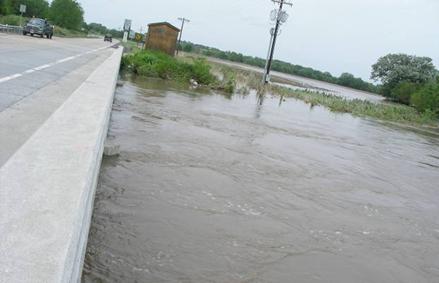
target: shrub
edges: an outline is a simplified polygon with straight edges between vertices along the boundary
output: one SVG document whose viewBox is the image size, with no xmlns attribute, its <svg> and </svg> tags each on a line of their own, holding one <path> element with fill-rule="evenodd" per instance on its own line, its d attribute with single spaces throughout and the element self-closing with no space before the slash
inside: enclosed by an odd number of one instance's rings
<svg viewBox="0 0 439 283">
<path fill-rule="evenodd" d="M 0 16 L 0 24 L 4 24 L 18 26 L 21 24 L 23 24 L 26 22 L 26 18 L 24 17 L 23 17 L 22 21 L 20 16 L 12 15 L 8 15 L 6 16 Z"/>
<path fill-rule="evenodd" d="M 214 76 L 210 73 L 210 67 L 203 59 L 197 59 L 192 63 L 180 61 L 175 58 L 160 52 L 154 51 L 146 50 L 124 56 L 122 63 L 122 68 L 129 70 L 137 75 L 151 77 L 158 77 L 164 79 L 171 79 L 179 81 L 187 81 L 193 79 L 202 84 L 208 85 L 214 82 L 215 80 Z"/>
<path fill-rule="evenodd" d="M 411 103 L 418 111 L 425 112 L 431 112 L 435 114 L 435 115 L 439 115 L 439 79 L 438 81 L 429 83 L 419 90 L 412 95 L 411 99 Z"/>
<path fill-rule="evenodd" d="M 400 102 L 404 104 L 409 105 L 410 103 L 411 96 L 421 88 L 423 86 L 420 84 L 405 81 L 398 84 L 390 91 L 390 97 L 396 101 Z"/>
</svg>

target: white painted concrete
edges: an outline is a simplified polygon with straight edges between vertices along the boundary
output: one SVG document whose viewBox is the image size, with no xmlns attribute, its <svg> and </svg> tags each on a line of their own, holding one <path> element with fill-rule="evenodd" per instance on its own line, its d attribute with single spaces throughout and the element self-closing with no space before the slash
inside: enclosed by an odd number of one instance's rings
<svg viewBox="0 0 439 283">
<path fill-rule="evenodd" d="M 0 282 L 79 282 L 87 240 L 97 179 L 101 161 L 104 141 L 106 137 L 122 51 L 120 47 L 99 67 L 89 77 L 43 125 L 0 169 Z"/>
</svg>

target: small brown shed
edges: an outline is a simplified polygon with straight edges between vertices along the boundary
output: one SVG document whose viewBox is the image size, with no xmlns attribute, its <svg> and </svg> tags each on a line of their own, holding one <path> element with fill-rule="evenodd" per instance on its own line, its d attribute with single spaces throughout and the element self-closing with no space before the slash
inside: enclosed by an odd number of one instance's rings
<svg viewBox="0 0 439 283">
<path fill-rule="evenodd" d="M 176 27 L 166 22 L 161 22 L 159 23 L 155 23 L 149 24 L 148 32 L 146 40 L 145 48 L 150 49 L 158 50 L 166 53 L 174 57 L 176 51 L 178 34 L 179 34 L 180 30 Z"/>
</svg>

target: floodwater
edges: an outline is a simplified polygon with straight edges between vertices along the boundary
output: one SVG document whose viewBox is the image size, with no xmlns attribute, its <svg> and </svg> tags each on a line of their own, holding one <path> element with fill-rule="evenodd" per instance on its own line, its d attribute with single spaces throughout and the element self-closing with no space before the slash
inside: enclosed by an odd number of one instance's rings
<svg viewBox="0 0 439 283">
<path fill-rule="evenodd" d="M 376 94 L 346 87 L 326 82 L 294 75 L 273 71 L 271 73 L 274 82 L 281 80 L 283 86 L 285 86 L 292 89 L 324 92 L 328 94 L 342 97 L 348 99 L 356 99 L 365 100 L 376 103 L 383 102 L 385 98 Z M 262 74 L 264 70 L 258 67 L 248 65 L 215 58 L 208 58 L 208 60 L 214 62 L 225 65 Z"/>
<path fill-rule="evenodd" d="M 293 99 L 282 101 L 267 94 L 262 101 L 253 92 L 246 96 L 225 96 L 180 89 L 159 81 L 127 82 L 117 90 L 109 138 L 122 147 L 120 157 L 104 158 L 98 187 L 82 282 L 409 282 L 439 282 L 439 137 L 344 114 L 335 114 L 319 107 L 312 107 Z"/>
</svg>

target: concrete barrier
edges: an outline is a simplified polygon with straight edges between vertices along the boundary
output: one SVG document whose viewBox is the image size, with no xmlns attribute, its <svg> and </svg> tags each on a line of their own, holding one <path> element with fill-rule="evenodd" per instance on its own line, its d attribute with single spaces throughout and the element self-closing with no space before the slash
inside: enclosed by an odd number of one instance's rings
<svg viewBox="0 0 439 283">
<path fill-rule="evenodd" d="M 109 120 L 122 52 L 122 48 L 118 48 L 104 63 L 93 72 L 90 76 L 46 122 L 0 169 L 0 282 L 79 282 L 81 275 L 92 211 L 95 192 Z"/>
</svg>

